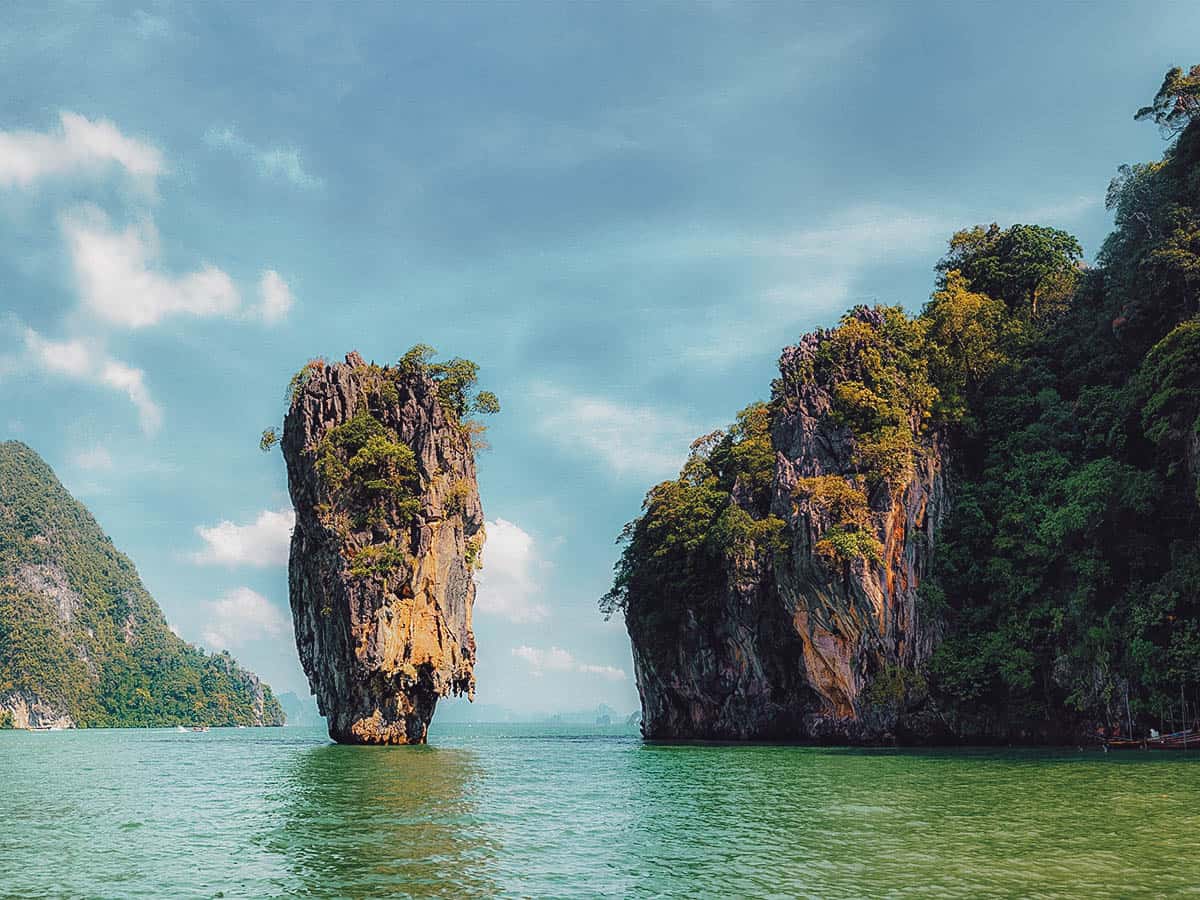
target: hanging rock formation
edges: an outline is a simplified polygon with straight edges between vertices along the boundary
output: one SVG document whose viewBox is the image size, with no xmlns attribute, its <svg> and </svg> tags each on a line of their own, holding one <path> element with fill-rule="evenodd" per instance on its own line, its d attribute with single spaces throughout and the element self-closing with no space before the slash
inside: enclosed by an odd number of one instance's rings
<svg viewBox="0 0 1200 900">
<path fill-rule="evenodd" d="M 473 574 L 482 546 L 484 520 L 477 489 L 472 443 L 469 431 L 439 395 L 439 383 L 421 363 L 395 368 L 367 365 L 356 352 L 339 364 L 310 363 L 296 378 L 281 440 L 296 518 L 290 553 L 290 597 L 300 658 L 334 741 L 361 744 L 422 744 L 439 696 L 474 694 L 475 645 L 471 624 L 475 589 Z"/>
</svg>

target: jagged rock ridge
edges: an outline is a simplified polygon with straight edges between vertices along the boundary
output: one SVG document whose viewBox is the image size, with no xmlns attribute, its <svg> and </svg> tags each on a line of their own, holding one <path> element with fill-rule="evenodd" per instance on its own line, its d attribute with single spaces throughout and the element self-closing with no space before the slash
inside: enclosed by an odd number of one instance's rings
<svg viewBox="0 0 1200 900">
<path fill-rule="evenodd" d="M 470 431 L 439 394 L 440 385 L 422 364 L 381 367 L 367 364 L 353 352 L 341 364 L 310 363 L 297 379 L 281 439 L 296 518 L 290 553 L 290 597 L 300 658 L 332 737 L 344 743 L 403 744 L 424 742 L 438 697 L 465 693 L 473 698 L 475 649 L 471 618 L 475 591 L 473 573 L 482 550 L 484 521 L 477 486 Z"/>
</svg>

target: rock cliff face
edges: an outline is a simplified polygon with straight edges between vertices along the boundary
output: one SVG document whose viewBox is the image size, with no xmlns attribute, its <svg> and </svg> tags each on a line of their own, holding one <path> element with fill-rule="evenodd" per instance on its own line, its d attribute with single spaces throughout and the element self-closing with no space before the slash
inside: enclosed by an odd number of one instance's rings
<svg viewBox="0 0 1200 900">
<path fill-rule="evenodd" d="M 863 378 L 855 369 L 823 374 L 814 362 L 830 332 L 812 333 L 784 352 L 771 410 L 771 444 L 776 455 L 770 489 L 770 513 L 784 522 L 780 546 L 735 553 L 727 560 L 718 592 L 669 623 L 645 616 L 632 601 L 626 611 L 643 711 L 643 733 L 653 739 L 789 739 L 867 742 L 890 740 L 910 729 L 928 732 L 932 724 L 922 719 L 923 683 L 914 673 L 933 650 L 938 636 L 938 623 L 922 620 L 916 592 L 930 561 L 935 531 L 947 508 L 944 447 L 936 435 L 923 432 L 918 421 L 909 423 L 913 440 L 910 461 L 895 477 L 873 483 L 864 477 L 861 449 L 834 412 L 837 384 Z M 829 552 L 828 537 L 846 517 L 842 496 L 862 498 L 860 538 L 872 551 L 848 559 Z M 731 502 L 752 510 L 741 480 L 733 488 Z"/>
<path fill-rule="evenodd" d="M 423 743 L 438 698 L 452 693 L 474 695 L 475 645 L 471 624 L 475 590 L 473 572 L 482 547 L 484 520 L 477 489 L 471 438 L 461 423 L 442 406 L 436 381 L 420 366 L 404 369 L 367 365 L 356 352 L 339 364 L 310 363 L 295 383 L 282 441 L 296 521 L 290 552 L 290 597 L 300 658 L 334 741 L 363 744 Z"/>
</svg>

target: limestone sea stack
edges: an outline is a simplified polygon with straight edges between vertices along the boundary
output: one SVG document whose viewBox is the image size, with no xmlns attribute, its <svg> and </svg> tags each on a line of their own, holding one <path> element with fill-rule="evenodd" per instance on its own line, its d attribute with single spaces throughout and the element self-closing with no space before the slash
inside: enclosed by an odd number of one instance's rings
<svg viewBox="0 0 1200 900">
<path fill-rule="evenodd" d="M 423 744 L 439 697 L 474 693 L 475 643 L 472 628 L 474 577 L 484 538 L 484 519 L 477 487 L 468 399 L 463 391 L 474 383 L 474 365 L 458 359 L 450 367 L 429 365 L 429 348 L 416 348 L 396 367 L 369 365 L 354 351 L 336 365 L 313 360 L 295 378 L 281 440 L 296 517 L 290 550 L 289 589 L 299 656 L 333 740 L 355 744 Z"/>
<path fill-rule="evenodd" d="M 928 732 L 920 670 L 937 643 L 939 624 L 922 616 L 917 590 L 928 569 L 937 525 L 946 513 L 945 449 L 936 432 L 925 427 L 917 405 L 897 402 L 894 421 L 873 446 L 856 437 L 846 414 L 845 387 L 873 384 L 862 348 L 884 339 L 883 314 L 860 307 L 838 329 L 814 332 L 783 352 L 771 402 L 748 407 L 729 433 L 718 432 L 698 440 L 679 480 L 659 485 L 648 494 L 644 515 L 626 530 L 627 549 L 617 570 L 616 588 L 604 601 L 610 612 L 623 611 L 631 639 L 645 735 L 655 739 L 793 739 L 862 744 L 890 740 L 900 732 Z"/>
</svg>

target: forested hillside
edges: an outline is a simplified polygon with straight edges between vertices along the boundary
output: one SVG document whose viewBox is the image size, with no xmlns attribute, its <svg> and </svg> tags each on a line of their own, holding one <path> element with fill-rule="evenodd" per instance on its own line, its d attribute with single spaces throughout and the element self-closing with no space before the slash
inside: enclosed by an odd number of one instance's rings
<svg viewBox="0 0 1200 900">
<path fill-rule="evenodd" d="M 642 696 L 680 721 L 705 722 L 705 708 L 722 705 L 766 671 L 769 684 L 755 687 L 795 718 L 794 734 L 1053 740 L 1091 733 L 1098 727 L 1175 727 L 1200 714 L 1200 71 L 1170 71 L 1155 99 L 1135 117 L 1158 125 L 1168 143 L 1161 161 L 1120 167 L 1106 195 L 1115 226 L 1090 267 L 1075 237 L 1043 225 L 975 226 L 954 234 L 936 270 L 935 292 L 917 316 L 897 306 L 853 310 L 836 328 L 807 336 L 784 352 L 769 404 L 747 407 L 731 431 L 698 440 L 680 478 L 651 489 L 642 516 L 628 526 L 614 584 L 601 607 L 624 614 L 633 640 Z M 673 651 L 685 634 L 717 660 L 735 640 L 726 662 L 694 663 Z M 784 610 L 750 620 L 728 598 Z M 768 673 L 806 670 L 799 687 Z M 919 576 L 915 607 L 904 613 L 903 597 Z M 779 630 L 798 636 L 792 649 L 780 649 Z"/>
<path fill-rule="evenodd" d="M 144 588 L 131 561 L 119 553 L 83 505 L 72 498 L 38 454 L 19 442 L 0 443 L 0 707 L 19 723 L 56 723 L 100 727 L 188 724 L 230 725 L 283 724 L 283 714 L 270 689 L 225 653 L 209 655 L 172 634 L 159 607 Z"/>
</svg>

